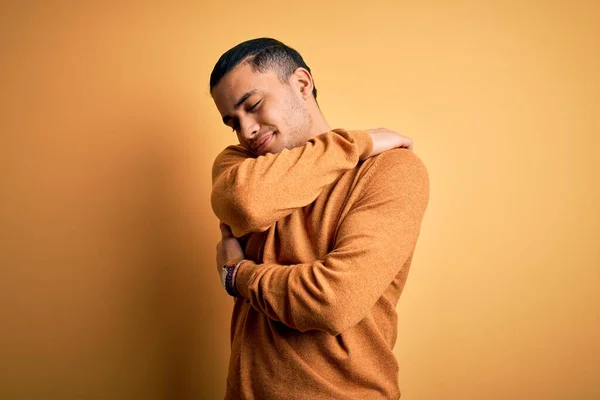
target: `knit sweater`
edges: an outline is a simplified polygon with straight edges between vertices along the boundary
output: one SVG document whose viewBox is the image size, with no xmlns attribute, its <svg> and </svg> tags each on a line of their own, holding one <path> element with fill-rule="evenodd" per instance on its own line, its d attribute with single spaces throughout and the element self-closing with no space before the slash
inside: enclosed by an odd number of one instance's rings
<svg viewBox="0 0 600 400">
<path fill-rule="evenodd" d="M 394 148 L 369 159 L 374 144 L 366 131 L 335 129 L 312 138 L 303 146 L 257 157 L 239 145 L 229 146 L 218 155 L 213 166 L 213 185 L 211 203 L 216 216 L 231 227 L 233 234 L 241 240 L 247 261 L 240 266 L 236 278 L 236 287 L 241 295 L 234 300 L 230 334 L 231 350 L 225 399 L 308 399 L 312 400 L 385 399 L 400 399 L 397 361 L 393 352 L 397 336 L 396 306 L 405 283 L 429 197 L 429 178 L 423 163 L 411 150 Z"/>
</svg>

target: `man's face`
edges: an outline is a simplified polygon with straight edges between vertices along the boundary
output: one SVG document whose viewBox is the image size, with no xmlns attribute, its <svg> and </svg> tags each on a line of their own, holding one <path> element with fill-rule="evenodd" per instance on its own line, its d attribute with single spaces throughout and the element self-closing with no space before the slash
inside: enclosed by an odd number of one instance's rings
<svg viewBox="0 0 600 400">
<path fill-rule="evenodd" d="M 312 123 L 312 119 L 293 74 L 288 83 L 283 83 L 274 71 L 268 71 L 264 73 L 254 72 L 247 63 L 243 62 L 225 75 L 212 91 L 213 98 L 225 124 L 230 127 L 236 132 L 240 145 L 248 149 L 258 156 L 268 153 L 277 153 L 286 148 L 290 149 L 302 145 L 308 140 Z"/>
</svg>

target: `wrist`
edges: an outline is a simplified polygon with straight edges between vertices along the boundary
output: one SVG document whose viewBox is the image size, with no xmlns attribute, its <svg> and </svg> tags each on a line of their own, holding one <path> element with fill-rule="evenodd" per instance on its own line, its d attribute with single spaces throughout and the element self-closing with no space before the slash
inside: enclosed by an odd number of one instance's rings
<svg viewBox="0 0 600 400">
<path fill-rule="evenodd" d="M 237 258 L 228 261 L 223 265 L 223 269 L 225 273 L 224 286 L 228 294 L 233 297 L 239 297 L 240 295 L 236 288 L 236 282 L 235 278 L 240 267 L 244 260 L 243 258 Z"/>
<path fill-rule="evenodd" d="M 363 161 L 371 157 L 375 149 L 376 143 L 370 131 L 358 130 L 349 131 L 352 135 L 358 146 L 359 152 L 359 160 Z"/>
</svg>

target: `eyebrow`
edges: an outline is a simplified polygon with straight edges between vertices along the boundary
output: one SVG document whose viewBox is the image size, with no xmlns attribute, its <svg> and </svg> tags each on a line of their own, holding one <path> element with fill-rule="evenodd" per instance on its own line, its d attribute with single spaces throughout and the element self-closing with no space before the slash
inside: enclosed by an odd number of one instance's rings
<svg viewBox="0 0 600 400">
<path fill-rule="evenodd" d="M 235 110 L 239 109 L 242 104 L 252 95 L 257 93 L 259 91 L 256 89 L 254 89 L 248 92 L 247 92 L 242 96 L 240 98 L 235 104 L 234 107 Z M 226 114 L 223 118 L 223 123 L 227 125 L 227 124 L 232 117 Z"/>
</svg>

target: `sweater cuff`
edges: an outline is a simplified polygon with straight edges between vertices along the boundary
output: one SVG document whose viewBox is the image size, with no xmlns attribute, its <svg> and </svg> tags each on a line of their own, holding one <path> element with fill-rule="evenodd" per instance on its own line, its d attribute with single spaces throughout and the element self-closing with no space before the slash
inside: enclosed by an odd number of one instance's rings
<svg viewBox="0 0 600 400">
<path fill-rule="evenodd" d="M 367 131 L 361 130 L 352 130 L 348 131 L 356 142 L 358 146 L 360 155 L 359 156 L 359 160 L 363 161 L 370 157 L 373 150 L 373 143 L 372 139 L 370 135 Z"/>
<path fill-rule="evenodd" d="M 248 299 L 249 297 L 249 285 L 252 279 L 255 270 L 259 265 L 250 260 L 245 260 L 239 265 L 234 284 L 237 291 L 241 296 Z"/>
</svg>

